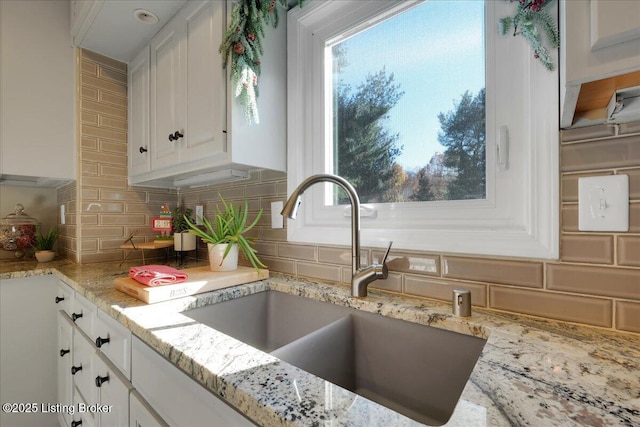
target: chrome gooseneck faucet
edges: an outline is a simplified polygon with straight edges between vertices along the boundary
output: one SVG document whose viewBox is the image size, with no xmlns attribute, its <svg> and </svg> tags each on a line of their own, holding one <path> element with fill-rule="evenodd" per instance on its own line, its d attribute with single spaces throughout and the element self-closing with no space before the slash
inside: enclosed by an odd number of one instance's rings
<svg viewBox="0 0 640 427">
<path fill-rule="evenodd" d="M 372 282 L 379 279 L 386 279 L 388 276 L 388 269 L 386 263 L 386 259 L 389 253 L 392 243 L 390 243 L 381 264 L 373 264 L 366 267 L 360 267 L 360 203 L 359 198 L 355 190 L 351 184 L 343 178 L 335 175 L 327 174 L 317 174 L 306 179 L 294 190 L 282 209 L 281 214 L 291 219 L 296 219 L 298 207 L 301 203 L 301 197 L 305 190 L 316 183 L 323 182 L 329 182 L 340 186 L 347 192 L 352 208 L 351 222 L 352 264 L 352 277 L 351 282 L 352 296 L 357 297 L 367 297 L 367 286 Z"/>
</svg>

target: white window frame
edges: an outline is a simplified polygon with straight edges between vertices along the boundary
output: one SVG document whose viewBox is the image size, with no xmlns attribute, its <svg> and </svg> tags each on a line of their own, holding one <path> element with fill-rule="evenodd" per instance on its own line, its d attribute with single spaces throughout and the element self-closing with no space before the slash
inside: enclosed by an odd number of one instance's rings
<svg viewBox="0 0 640 427">
<path fill-rule="evenodd" d="M 557 259 L 559 250 L 559 202 L 558 165 L 559 123 L 558 72 L 548 72 L 532 55 L 529 45 L 519 37 L 500 37 L 497 33 L 497 18 L 513 14 L 513 6 L 506 2 L 486 1 L 486 89 L 487 100 L 486 133 L 487 197 L 483 200 L 417 202 L 367 205 L 370 209 L 361 220 L 361 245 L 384 248 L 391 239 L 397 249 L 553 259 Z M 333 41 L 350 28 L 350 34 L 421 1 L 383 1 L 341 0 L 337 1 L 306 1 L 304 7 L 292 9 L 288 15 L 288 153 L 287 185 L 289 194 L 307 177 L 314 174 L 331 172 L 331 161 L 325 156 L 326 136 L 332 134 L 331 120 L 325 121 L 324 95 L 328 89 L 323 77 L 326 41 Z M 325 202 L 332 190 L 317 184 L 305 192 L 298 218 L 287 222 L 287 239 L 292 242 L 350 245 L 350 209 L 344 206 L 328 206 Z M 509 138 L 509 164 L 507 170 L 497 168 L 496 157 L 498 128 L 507 126 Z"/>
</svg>

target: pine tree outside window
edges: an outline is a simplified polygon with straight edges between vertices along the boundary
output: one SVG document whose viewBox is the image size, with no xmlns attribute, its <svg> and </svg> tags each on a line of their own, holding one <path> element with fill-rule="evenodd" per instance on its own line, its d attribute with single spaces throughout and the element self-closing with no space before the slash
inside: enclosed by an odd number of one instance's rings
<svg viewBox="0 0 640 427">
<path fill-rule="evenodd" d="M 441 1 L 337 1 L 313 2 L 289 13 L 289 125 L 288 186 L 291 190 L 306 177 L 315 173 L 335 173 L 351 181 L 367 209 L 363 214 L 361 239 L 364 245 L 381 246 L 393 239 L 394 248 L 550 258 L 557 257 L 557 160 L 558 126 L 557 74 L 546 70 L 532 58 L 525 42 L 497 36 L 497 20 L 509 12 L 509 2 Z M 304 194 L 303 221 L 288 222 L 288 240 L 301 242 L 348 244 L 348 218 L 350 212 L 340 191 L 329 184 Z M 500 136 L 509 138 L 509 166 L 499 165 L 496 152 Z M 413 66 L 408 78 L 404 71 Z"/>
</svg>

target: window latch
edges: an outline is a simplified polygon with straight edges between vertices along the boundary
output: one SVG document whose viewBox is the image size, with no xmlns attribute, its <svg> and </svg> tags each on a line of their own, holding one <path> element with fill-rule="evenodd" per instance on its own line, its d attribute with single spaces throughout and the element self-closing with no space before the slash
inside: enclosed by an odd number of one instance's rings
<svg viewBox="0 0 640 427">
<path fill-rule="evenodd" d="M 508 128 L 505 124 L 499 127 L 499 134 L 498 141 L 496 145 L 496 155 L 497 161 L 496 163 L 498 171 L 504 171 L 508 169 L 509 165 L 509 137 Z"/>
</svg>

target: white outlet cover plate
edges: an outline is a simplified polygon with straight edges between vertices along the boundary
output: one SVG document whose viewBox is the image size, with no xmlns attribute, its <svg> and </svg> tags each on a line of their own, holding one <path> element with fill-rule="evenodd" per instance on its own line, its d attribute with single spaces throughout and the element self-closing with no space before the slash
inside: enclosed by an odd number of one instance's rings
<svg viewBox="0 0 640 427">
<path fill-rule="evenodd" d="M 610 175 L 578 178 L 579 223 L 578 227 L 580 231 L 628 231 L 629 227 L 629 182 L 628 175 Z"/>
<path fill-rule="evenodd" d="M 271 202 L 271 225 L 272 229 L 282 229 L 284 226 L 284 218 L 281 214 L 283 207 L 283 202 L 281 201 Z"/>
</svg>

